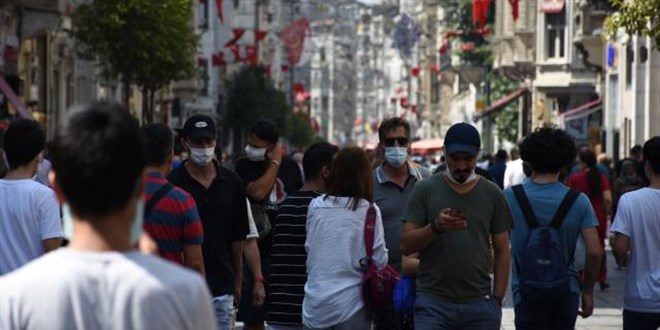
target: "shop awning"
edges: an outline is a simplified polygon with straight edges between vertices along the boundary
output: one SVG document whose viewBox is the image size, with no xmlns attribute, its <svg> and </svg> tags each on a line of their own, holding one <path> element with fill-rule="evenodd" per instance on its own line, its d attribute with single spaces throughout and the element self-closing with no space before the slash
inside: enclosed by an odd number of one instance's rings
<svg viewBox="0 0 660 330">
<path fill-rule="evenodd" d="M 9 85 L 5 80 L 4 75 L 0 74 L 0 90 L 14 107 L 17 111 L 20 117 L 25 118 L 31 118 L 33 117 L 29 114 L 25 105 L 17 96 Z"/>
<path fill-rule="evenodd" d="M 582 118 L 587 116 L 602 109 L 602 99 L 597 99 L 584 104 L 574 108 L 570 109 L 565 112 L 560 114 L 564 122 L 568 121 Z"/>
<path fill-rule="evenodd" d="M 540 11 L 547 14 L 555 14 L 560 13 L 563 9 L 565 4 L 565 0 L 543 0 L 540 7 Z"/>
<path fill-rule="evenodd" d="M 426 139 L 413 142 L 411 146 L 413 150 L 418 153 L 426 154 L 427 153 L 441 150 L 444 144 L 444 140 L 439 138 L 432 139 Z"/>
<path fill-rule="evenodd" d="M 497 112 L 514 101 L 519 97 L 529 92 L 529 88 L 525 86 L 518 89 L 507 95 L 489 106 L 482 112 L 475 115 L 474 120 L 476 122 L 484 117 L 489 116 Z"/>
</svg>

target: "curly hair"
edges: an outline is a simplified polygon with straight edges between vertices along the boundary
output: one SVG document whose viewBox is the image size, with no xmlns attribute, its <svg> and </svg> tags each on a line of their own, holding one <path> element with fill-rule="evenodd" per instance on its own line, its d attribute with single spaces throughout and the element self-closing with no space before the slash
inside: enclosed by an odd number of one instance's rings
<svg viewBox="0 0 660 330">
<path fill-rule="evenodd" d="M 534 172 L 542 174 L 557 173 L 571 164 L 576 157 L 577 153 L 573 137 L 568 134 L 562 129 L 542 127 L 538 128 L 523 139 L 518 145 L 522 159 L 529 164 Z"/>
</svg>

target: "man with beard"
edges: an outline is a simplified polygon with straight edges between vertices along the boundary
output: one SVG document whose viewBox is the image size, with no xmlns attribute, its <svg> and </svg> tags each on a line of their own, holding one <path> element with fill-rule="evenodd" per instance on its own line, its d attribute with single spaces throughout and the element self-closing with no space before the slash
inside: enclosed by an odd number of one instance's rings
<svg viewBox="0 0 660 330">
<path fill-rule="evenodd" d="M 420 264 L 417 279 L 417 298 L 415 308 L 415 328 L 424 329 L 437 327 L 459 329 L 499 329 L 501 322 L 501 309 L 508 282 L 510 262 L 509 245 L 509 231 L 513 226 L 513 220 L 504 196 L 497 185 L 475 174 L 476 161 L 481 147 L 479 133 L 474 127 L 466 123 L 457 123 L 446 132 L 444 149 L 448 171 L 417 183 L 412 192 L 404 212 L 405 222 L 401 239 L 401 247 L 404 255 L 419 253 Z M 491 240 L 494 252 L 494 278 L 492 288 L 489 273 Z"/>
</svg>

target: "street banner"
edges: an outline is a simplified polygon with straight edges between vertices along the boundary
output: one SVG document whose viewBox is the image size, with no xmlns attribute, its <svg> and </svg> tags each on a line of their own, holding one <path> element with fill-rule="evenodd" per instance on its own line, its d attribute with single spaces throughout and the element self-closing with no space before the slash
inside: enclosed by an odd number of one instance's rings
<svg viewBox="0 0 660 330">
<path fill-rule="evenodd" d="M 309 23 L 304 17 L 295 21 L 281 31 L 280 38 L 287 47 L 288 49 L 288 53 L 287 57 L 290 64 L 296 64 L 300 59 L 301 54 L 304 48 L 305 37 L 309 27 Z"/>
</svg>

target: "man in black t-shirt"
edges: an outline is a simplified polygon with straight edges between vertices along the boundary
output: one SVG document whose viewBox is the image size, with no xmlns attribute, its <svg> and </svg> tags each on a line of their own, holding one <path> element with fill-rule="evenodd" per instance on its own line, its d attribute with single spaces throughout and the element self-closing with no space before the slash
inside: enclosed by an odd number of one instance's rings
<svg viewBox="0 0 660 330">
<path fill-rule="evenodd" d="M 279 141 L 279 131 L 273 122 L 260 118 L 250 129 L 247 146 L 245 147 L 246 157 L 238 160 L 235 166 L 235 170 L 242 179 L 245 185 L 245 191 L 252 205 L 252 211 L 260 236 L 259 248 L 262 261 L 262 273 L 267 274 L 268 270 L 271 242 L 270 227 L 277 205 L 285 199 L 287 195 L 299 189 L 302 185 L 302 178 L 297 164 L 289 157 L 283 157 Z M 245 323 L 247 329 L 264 329 L 265 312 L 263 307 L 253 307 L 250 294 L 245 294 L 240 304 L 237 319 Z M 246 292 L 252 292 L 252 283 L 264 279 L 252 278 L 249 268 L 245 268 Z"/>
</svg>

